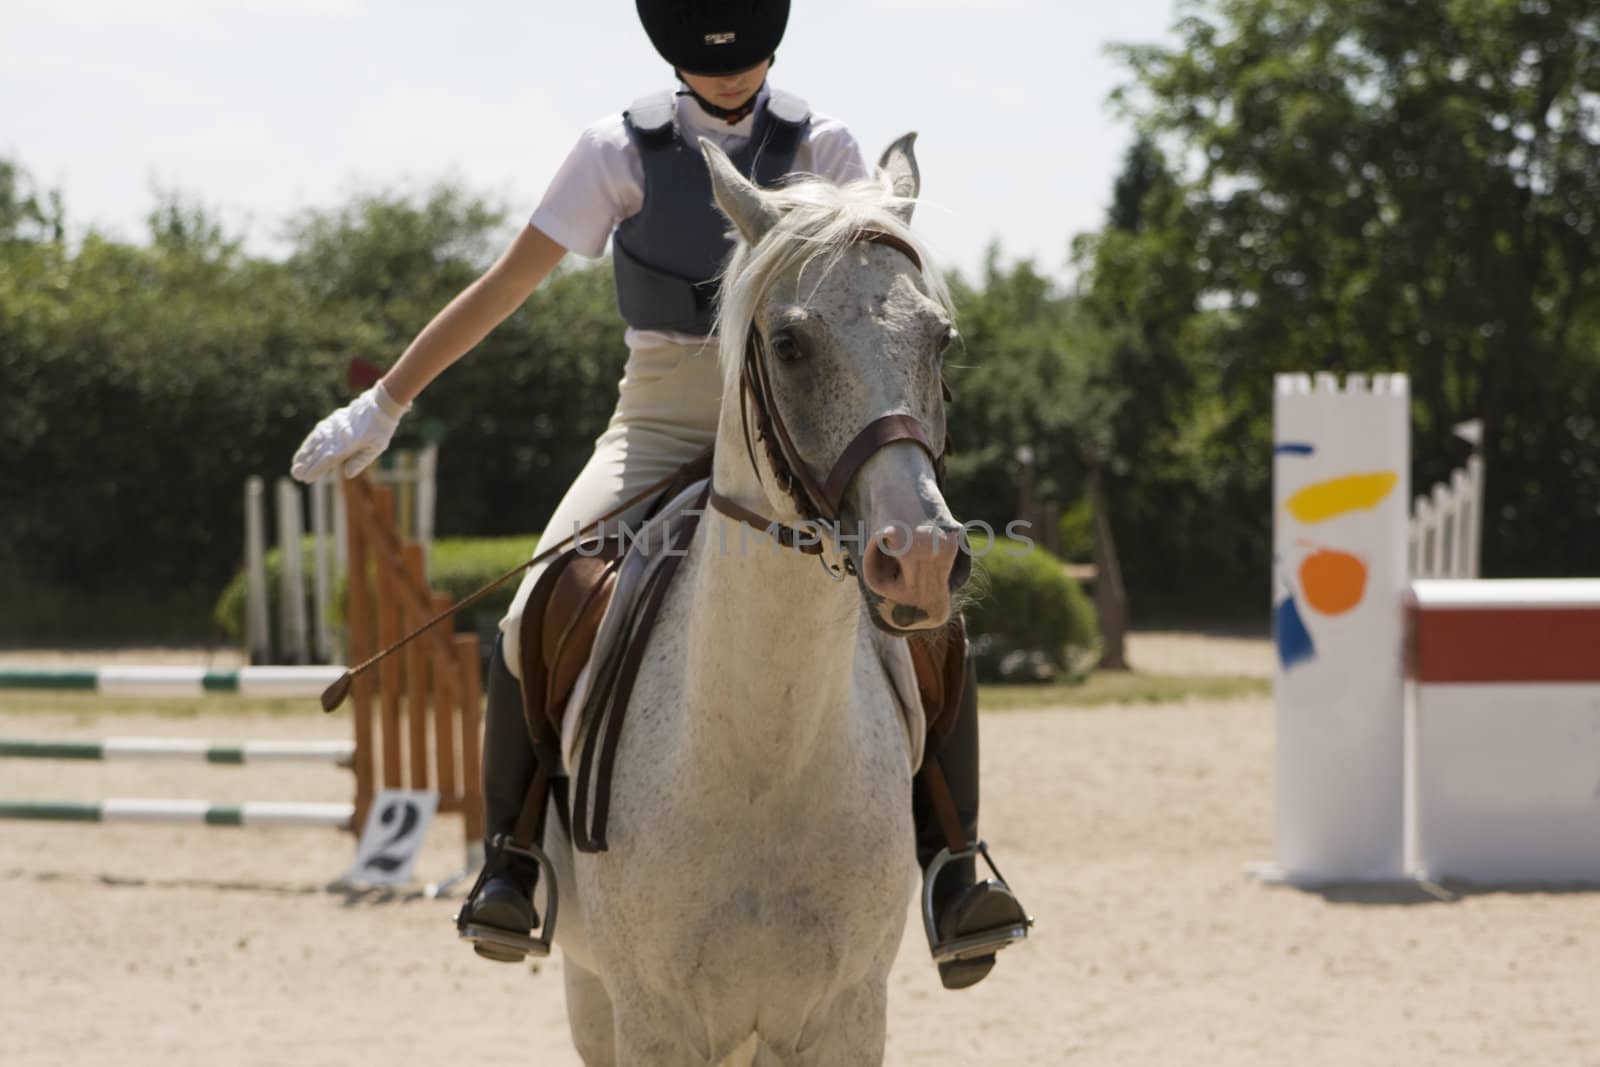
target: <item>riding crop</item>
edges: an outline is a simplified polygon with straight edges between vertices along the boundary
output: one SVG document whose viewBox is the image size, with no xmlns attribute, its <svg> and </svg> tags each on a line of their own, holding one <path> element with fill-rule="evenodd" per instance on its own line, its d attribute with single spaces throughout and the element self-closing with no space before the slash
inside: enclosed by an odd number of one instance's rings
<svg viewBox="0 0 1600 1067">
<path fill-rule="evenodd" d="M 346 671 L 323 691 L 320 699 L 324 712 L 332 712 L 344 701 L 355 679 L 438 624 L 470 606 L 526 570 L 554 558 L 584 537 L 643 501 L 671 485 L 683 472 L 679 469 L 651 484 L 587 525 L 564 538 L 554 546 L 539 552 L 528 560 L 517 565 L 430 619 L 391 645 Z"/>
</svg>

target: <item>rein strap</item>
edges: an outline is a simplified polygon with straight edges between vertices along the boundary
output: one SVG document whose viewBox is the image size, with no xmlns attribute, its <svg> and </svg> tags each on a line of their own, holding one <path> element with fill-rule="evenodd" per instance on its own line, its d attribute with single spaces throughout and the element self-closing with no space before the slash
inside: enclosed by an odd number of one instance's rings
<svg viewBox="0 0 1600 1067">
<path fill-rule="evenodd" d="M 712 489 L 709 494 L 709 504 L 715 510 L 746 525 L 774 536 L 787 547 L 809 555 L 820 555 L 823 550 L 820 540 L 800 542 L 796 529 L 766 518 L 758 513 L 746 508 Z"/>
</svg>

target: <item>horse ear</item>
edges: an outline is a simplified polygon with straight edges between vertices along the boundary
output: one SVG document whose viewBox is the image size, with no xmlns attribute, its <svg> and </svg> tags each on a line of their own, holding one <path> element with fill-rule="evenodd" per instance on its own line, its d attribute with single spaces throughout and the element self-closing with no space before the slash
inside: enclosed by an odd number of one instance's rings
<svg viewBox="0 0 1600 1067">
<path fill-rule="evenodd" d="M 906 134 L 894 142 L 885 150 L 878 164 L 879 178 L 900 201 L 891 209 L 909 225 L 920 187 L 920 175 L 913 148 L 917 135 L 914 131 Z"/>
<path fill-rule="evenodd" d="M 710 173 L 715 201 L 751 246 L 755 246 L 778 221 L 778 212 L 771 206 L 758 188 L 741 174 L 722 149 L 708 139 L 700 138 L 700 146 Z"/>
</svg>

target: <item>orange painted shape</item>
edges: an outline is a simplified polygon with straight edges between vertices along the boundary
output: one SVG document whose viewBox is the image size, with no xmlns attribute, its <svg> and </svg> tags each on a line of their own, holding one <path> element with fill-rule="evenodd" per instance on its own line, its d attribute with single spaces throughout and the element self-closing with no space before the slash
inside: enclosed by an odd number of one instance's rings
<svg viewBox="0 0 1600 1067">
<path fill-rule="evenodd" d="M 1350 553 L 1327 549 L 1322 549 L 1306 557 L 1299 568 L 1300 583 L 1308 605 L 1324 615 L 1340 615 L 1357 606 L 1363 599 L 1368 573 L 1365 563 Z"/>
</svg>

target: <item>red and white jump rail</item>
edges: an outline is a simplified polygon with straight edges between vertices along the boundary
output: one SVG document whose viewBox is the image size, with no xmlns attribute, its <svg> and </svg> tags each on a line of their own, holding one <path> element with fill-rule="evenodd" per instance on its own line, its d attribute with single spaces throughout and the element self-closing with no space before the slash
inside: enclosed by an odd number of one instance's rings
<svg viewBox="0 0 1600 1067">
<path fill-rule="evenodd" d="M 1417 580 L 1406 597 L 1414 860 L 1429 878 L 1504 884 L 1523 882 L 1600 882 L 1600 580 Z"/>
</svg>

